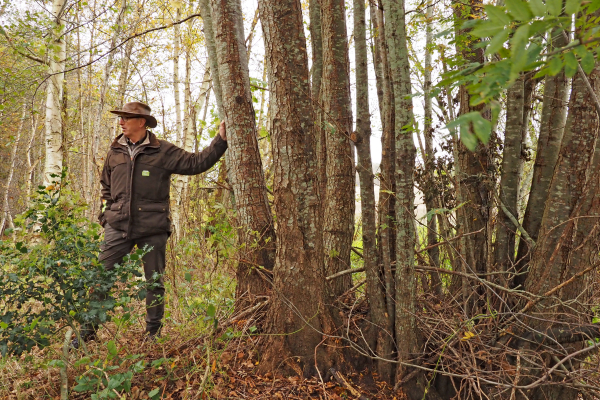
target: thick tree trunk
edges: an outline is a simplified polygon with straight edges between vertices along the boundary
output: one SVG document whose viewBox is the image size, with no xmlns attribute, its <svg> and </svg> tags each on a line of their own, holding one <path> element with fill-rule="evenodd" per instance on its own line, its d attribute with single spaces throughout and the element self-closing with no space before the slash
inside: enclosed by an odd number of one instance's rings
<svg viewBox="0 0 600 400">
<path fill-rule="evenodd" d="M 269 73 L 271 133 L 273 154 L 274 176 L 273 191 L 275 212 L 278 218 L 277 231 L 277 253 L 274 271 L 274 290 L 268 315 L 268 329 L 273 335 L 267 345 L 265 368 L 277 368 L 284 359 L 288 367 L 294 370 L 302 369 L 305 375 L 316 375 L 315 364 L 322 372 L 334 362 L 335 355 L 326 355 L 328 347 L 319 345 L 323 338 L 321 332 L 332 333 L 332 322 L 325 307 L 324 266 L 322 240 L 322 225 L 318 200 L 313 114 L 305 39 L 303 31 L 301 4 L 299 0 L 261 0 L 259 4 L 264 36 Z"/>
<path fill-rule="evenodd" d="M 524 228 L 533 239 L 537 239 L 544 211 L 549 188 L 560 149 L 563 135 L 566 117 L 568 96 L 568 81 L 563 70 L 554 76 L 545 77 L 542 113 L 532 183 L 528 201 L 522 224 Z M 527 272 L 532 250 L 524 240 L 520 240 L 517 258 L 517 272 Z M 561 29 L 556 29 L 551 34 L 553 47 L 560 48 L 568 44 L 568 40 L 564 37 Z M 515 286 L 524 284 L 528 274 L 524 273 L 515 277 L 514 282 Z"/>
<path fill-rule="evenodd" d="M 323 41 L 323 75 L 321 87 L 321 96 L 323 103 L 323 126 L 327 156 L 326 165 L 327 181 L 324 198 L 324 211 L 323 236 L 326 274 L 330 275 L 350 268 L 350 256 L 354 225 L 354 179 L 353 154 L 349 137 L 352 125 L 350 111 L 350 96 L 348 58 L 348 47 L 346 33 L 345 5 L 343 0 L 321 0 L 322 33 Z M 330 282 L 330 302 L 351 288 L 351 275 L 346 275 Z"/>
<path fill-rule="evenodd" d="M 574 76 L 562 144 L 552 178 L 535 249 L 531 261 L 530 271 L 525 283 L 525 289 L 537 295 L 541 295 L 598 262 L 598 245 L 600 221 L 600 148 L 598 137 L 600 119 L 594 106 L 600 93 L 600 67 L 596 66 L 589 76 L 593 94 L 586 87 L 583 71 Z M 570 323 L 579 324 L 588 322 L 590 317 L 589 301 L 591 285 L 585 285 L 586 278 L 581 276 L 552 296 L 540 301 L 532 311 L 536 316 L 528 321 L 531 328 L 539 332 L 551 327 L 568 327 Z M 558 386 L 535 390 L 527 397 L 534 399 L 572 400 L 577 398 L 577 391 Z M 565 348 L 570 353 L 580 348 L 581 343 Z"/>
<path fill-rule="evenodd" d="M 65 27 L 63 18 L 64 6 L 65 0 L 53 0 L 52 7 L 53 26 L 51 30 L 52 40 L 52 46 L 48 47 L 49 63 L 48 73 L 50 77 L 48 81 L 46 100 L 45 129 L 45 149 L 46 151 L 43 178 L 44 185 L 49 185 L 53 182 L 60 182 L 63 163 L 63 146 L 61 108 L 63 92 L 64 76 L 64 71 L 66 56 L 66 46 L 64 32 Z"/>
<path fill-rule="evenodd" d="M 261 277 L 260 266 L 272 271 L 275 258 L 275 238 L 271 213 L 269 206 L 256 133 L 254 110 L 252 104 L 244 39 L 240 34 L 242 21 L 240 0 L 211 0 L 213 28 L 215 32 L 218 69 L 221 87 L 224 117 L 228 134 L 228 172 L 229 182 L 234 192 L 237 215 L 237 222 L 240 227 L 241 259 L 238 266 L 236 295 L 239 305 L 243 304 L 245 295 L 253 296 L 266 294 L 270 285 Z"/>
<path fill-rule="evenodd" d="M 375 325 L 367 334 L 374 338 L 376 354 L 383 358 L 392 359 L 390 335 L 385 333 L 388 328 L 388 319 L 386 315 L 385 294 L 380 283 L 379 264 L 377 255 L 375 201 L 373 171 L 370 146 L 371 132 L 371 124 L 369 108 L 368 83 L 368 70 L 365 13 L 365 5 L 363 0 L 354 0 L 354 26 L 356 77 L 356 146 L 358 158 L 358 164 L 357 168 L 360 184 L 363 254 L 367 280 L 366 292 L 369 301 L 371 322 Z M 389 362 L 378 361 L 378 370 L 381 375 L 391 370 Z M 389 380 L 390 376 L 382 376 L 382 378 Z"/>
</svg>

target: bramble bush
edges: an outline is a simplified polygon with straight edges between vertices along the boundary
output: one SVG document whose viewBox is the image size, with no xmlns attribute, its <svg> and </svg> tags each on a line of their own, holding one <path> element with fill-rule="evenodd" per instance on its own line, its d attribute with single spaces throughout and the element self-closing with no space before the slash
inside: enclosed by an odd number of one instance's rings
<svg viewBox="0 0 600 400">
<path fill-rule="evenodd" d="M 109 271 L 105 270 L 98 259 L 101 242 L 99 224 L 91 223 L 84 216 L 86 205 L 79 200 L 77 194 L 67 191 L 64 173 L 62 185 L 40 186 L 30 208 L 16 220 L 15 229 L 5 231 L 13 238 L 0 242 L 0 352 L 2 356 L 17 355 L 30 351 L 34 346 L 43 347 L 48 346 L 59 331 L 70 326 L 76 334 L 81 323 L 101 324 L 109 321 L 120 306 L 124 314 L 121 319 L 129 319 L 131 310 L 130 303 L 135 298 L 144 299 L 148 284 L 135 278 L 141 277 L 141 258 L 149 249 L 139 249 L 125 258 L 122 264 Z"/>
</svg>

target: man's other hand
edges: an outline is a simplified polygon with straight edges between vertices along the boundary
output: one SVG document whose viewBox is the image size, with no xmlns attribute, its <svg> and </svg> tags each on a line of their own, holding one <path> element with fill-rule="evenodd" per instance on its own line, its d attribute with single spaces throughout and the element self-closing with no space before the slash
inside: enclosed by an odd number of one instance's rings
<svg viewBox="0 0 600 400">
<path fill-rule="evenodd" d="M 226 121 L 221 121 L 219 128 L 219 134 L 223 140 L 227 141 L 226 131 L 225 122 Z"/>
</svg>

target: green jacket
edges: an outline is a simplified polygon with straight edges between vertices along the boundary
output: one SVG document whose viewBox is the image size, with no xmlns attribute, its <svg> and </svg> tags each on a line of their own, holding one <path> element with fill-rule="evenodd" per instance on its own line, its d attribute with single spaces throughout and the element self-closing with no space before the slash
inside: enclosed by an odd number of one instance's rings
<svg viewBox="0 0 600 400">
<path fill-rule="evenodd" d="M 208 147 L 199 153 L 190 153 L 166 141 L 158 139 L 152 132 L 148 131 L 144 142 L 132 150 L 127 144 L 125 137 L 121 134 L 113 142 L 106 158 L 101 177 L 101 193 L 102 205 L 99 221 L 103 227 L 107 222 L 112 227 L 123 232 L 124 237 L 135 238 L 163 233 L 172 231 L 169 213 L 170 195 L 170 178 L 172 174 L 193 175 L 208 171 L 221 157 L 227 148 L 227 142 L 217 135 Z"/>
</svg>

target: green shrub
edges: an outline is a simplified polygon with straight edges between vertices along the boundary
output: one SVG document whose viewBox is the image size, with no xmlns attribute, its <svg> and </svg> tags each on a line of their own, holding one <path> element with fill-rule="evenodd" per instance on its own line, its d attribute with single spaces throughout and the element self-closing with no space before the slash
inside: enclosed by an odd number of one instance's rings
<svg viewBox="0 0 600 400">
<path fill-rule="evenodd" d="M 76 333 L 80 323 L 99 324 L 110 320 L 112 314 L 120 306 L 127 315 L 129 311 L 129 304 L 134 297 L 145 298 L 146 283 L 135 279 L 142 276 L 140 272 L 141 258 L 149 249 L 138 249 L 112 270 L 106 271 L 98 260 L 101 241 L 98 224 L 91 223 L 84 216 L 86 205 L 79 201 L 76 194 L 66 192 L 64 181 L 62 186 L 39 187 L 38 194 L 27 211 L 16 220 L 16 227 L 12 240 L 0 241 L 0 352 L 4 358 L 7 354 L 19 355 L 30 350 L 35 346 L 42 347 L 49 345 L 54 334 L 66 327 L 72 327 Z"/>
</svg>

